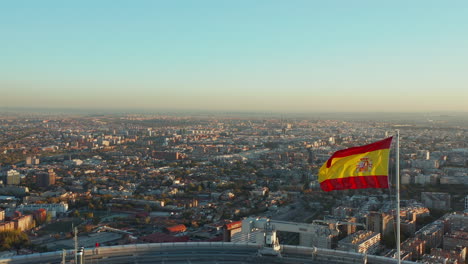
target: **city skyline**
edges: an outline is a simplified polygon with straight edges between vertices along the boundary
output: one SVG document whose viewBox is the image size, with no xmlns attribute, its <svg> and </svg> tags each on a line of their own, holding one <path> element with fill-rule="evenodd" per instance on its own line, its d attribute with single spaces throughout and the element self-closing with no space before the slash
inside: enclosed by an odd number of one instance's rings
<svg viewBox="0 0 468 264">
<path fill-rule="evenodd" d="M 364 1 L 345 3 L 337 1 L 323 2 L 296 1 L 292 3 L 277 1 L 243 1 L 229 2 L 209 1 L 161 2 L 155 1 L 121 2 L 108 1 L 71 3 L 58 1 L 36 2 L 31 1 L 27 4 L 5 3 L 0 11 L 1 48 L 0 77 L 1 96 L 0 103 L 1 108 L 142 109 L 157 109 L 221 111 L 354 112 L 425 112 L 444 111 L 467 112 L 468 79 L 464 73 L 468 61 L 467 2 L 456 1 L 449 3 L 420 1 L 383 3 Z"/>
<path fill-rule="evenodd" d="M 217 254 L 232 253 L 216 246 L 217 240 L 230 249 L 247 242 L 253 250 L 235 255 L 236 261 L 244 254 L 258 264 L 260 255 L 268 254 L 267 263 L 280 254 L 286 259 L 299 260 L 287 250 L 302 248 L 298 256 L 312 263 L 320 263 L 318 251 L 330 252 L 326 262 L 343 262 L 343 254 L 349 263 L 362 261 L 367 256 L 371 263 L 382 262 L 384 257 L 395 257 L 395 220 L 400 219 L 402 235 L 401 252 L 402 260 L 423 261 L 430 263 L 465 263 L 466 256 L 466 234 L 465 228 L 468 217 L 467 120 L 440 114 L 441 122 L 402 120 L 392 121 L 363 119 L 357 122 L 327 119 L 285 119 L 281 117 L 257 118 L 248 116 L 204 118 L 193 115 L 148 115 L 128 114 L 60 115 L 52 116 L 29 113 L 8 116 L 0 111 L 0 193 L 3 197 L 3 207 L 0 211 L 0 226 L 3 231 L 22 233 L 22 239 L 4 239 L 3 249 L 16 242 L 23 253 L 19 256 L 3 255 L 15 262 L 47 262 L 73 259 L 72 253 L 62 255 L 63 250 L 73 251 L 76 242 L 85 249 L 86 264 L 99 259 L 146 262 L 182 259 L 176 254 L 187 244 L 207 243 L 213 252 L 205 257 L 184 249 L 183 260 L 210 262 Z M 343 158 L 360 159 L 355 151 L 384 138 L 387 145 L 396 128 L 400 129 L 398 140 L 390 154 L 388 173 L 389 188 L 324 192 L 320 183 L 323 166 L 333 159 L 332 166 L 343 166 Z M 400 215 L 395 212 L 395 185 L 398 174 L 401 198 Z M 381 160 L 370 152 L 365 154 L 374 169 Z M 348 175 L 354 174 L 354 160 L 341 173 Z M 276 242 L 273 248 L 266 238 L 270 235 Z M 69 236 L 73 227 L 77 227 L 76 238 Z M 99 256 L 91 252 L 96 249 L 99 240 Z M 355 154 L 344 157 L 346 151 Z M 227 261 L 224 257 L 214 262 Z M 130 252 L 138 252 L 137 258 Z M 118 243 L 119 247 L 109 247 Z"/>
</svg>

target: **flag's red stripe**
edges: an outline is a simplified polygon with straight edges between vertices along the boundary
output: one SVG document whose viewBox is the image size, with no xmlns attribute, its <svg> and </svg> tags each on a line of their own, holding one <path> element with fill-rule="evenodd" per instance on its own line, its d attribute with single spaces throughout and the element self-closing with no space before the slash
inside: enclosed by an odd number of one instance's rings
<svg viewBox="0 0 468 264">
<path fill-rule="evenodd" d="M 326 180 L 320 183 L 322 190 L 327 191 L 337 190 L 352 189 L 376 188 L 388 188 L 388 176 L 384 175 L 375 175 L 377 176 L 371 175 L 373 176 L 355 176 L 343 178 L 331 179 Z"/>
<path fill-rule="evenodd" d="M 367 145 L 354 147 L 337 151 L 328 159 L 327 164 L 327 168 L 331 168 L 332 159 L 335 158 L 339 158 L 348 156 L 353 155 L 360 154 L 368 152 L 373 151 L 384 149 L 389 149 L 391 145 L 391 142 L 393 137 L 390 137 L 383 140 L 372 143 Z"/>
</svg>

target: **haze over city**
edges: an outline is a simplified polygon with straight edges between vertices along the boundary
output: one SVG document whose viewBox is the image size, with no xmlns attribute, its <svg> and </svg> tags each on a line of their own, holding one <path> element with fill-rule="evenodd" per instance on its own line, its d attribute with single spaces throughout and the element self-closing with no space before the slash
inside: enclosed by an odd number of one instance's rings
<svg viewBox="0 0 468 264">
<path fill-rule="evenodd" d="M 111 108 L 234 111 L 281 111 L 298 112 L 321 111 L 344 112 L 395 112 L 468 111 L 467 97 L 468 22 L 466 1 L 409 1 L 376 2 L 372 1 L 232 1 L 81 1 L 77 2 L 49 1 L 29 1 L 25 2 L 4 2 L 0 11 L 0 58 L 0 85 L 2 93 L 0 107 L 7 108 L 34 107 L 38 108 L 107 109 Z"/>
</svg>

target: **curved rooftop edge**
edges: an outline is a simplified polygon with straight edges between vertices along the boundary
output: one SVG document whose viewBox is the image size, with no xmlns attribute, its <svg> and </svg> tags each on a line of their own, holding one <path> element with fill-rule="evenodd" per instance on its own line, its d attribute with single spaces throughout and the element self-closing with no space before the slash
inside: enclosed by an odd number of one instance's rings
<svg viewBox="0 0 468 264">
<path fill-rule="evenodd" d="M 177 242 L 173 243 L 153 243 L 124 245 L 108 246 L 89 249 L 85 249 L 84 256 L 111 256 L 115 257 L 124 256 L 131 254 L 146 253 L 157 250 L 157 251 L 184 249 L 209 248 L 216 254 L 217 249 L 251 249 L 253 252 L 263 247 L 261 245 L 253 243 L 215 242 Z M 290 258 L 307 260 L 311 261 L 315 260 L 319 263 L 325 261 L 328 263 L 347 263 L 390 264 L 397 263 L 397 259 L 380 256 L 321 248 L 286 245 L 281 245 L 281 251 L 285 259 Z M 69 257 L 73 257 L 74 250 L 65 250 L 63 251 L 58 251 L 15 256 L 0 259 L 0 264 L 46 263 L 54 261 L 61 261 L 64 253 Z M 417 263 L 410 261 L 402 261 L 403 264 L 412 264 Z"/>
</svg>

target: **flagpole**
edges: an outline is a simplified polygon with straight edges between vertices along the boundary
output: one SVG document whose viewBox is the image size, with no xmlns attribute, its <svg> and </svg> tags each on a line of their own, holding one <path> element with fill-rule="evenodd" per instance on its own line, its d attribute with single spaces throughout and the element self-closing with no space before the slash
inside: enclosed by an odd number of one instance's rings
<svg viewBox="0 0 468 264">
<path fill-rule="evenodd" d="M 396 217 L 397 222 L 396 226 L 397 232 L 396 247 L 397 245 L 397 256 L 398 264 L 401 264 L 401 260 L 400 241 L 400 188 L 399 161 L 399 141 L 400 139 L 399 130 L 396 130 L 396 138 L 397 136 L 396 145 L 396 157 L 395 162 L 396 174 L 396 193 L 397 213 Z"/>
</svg>

